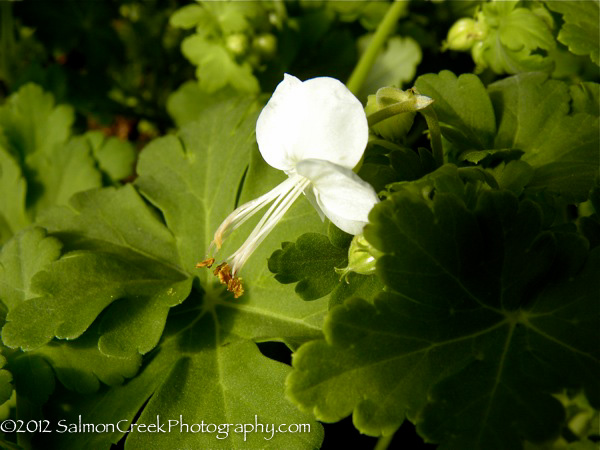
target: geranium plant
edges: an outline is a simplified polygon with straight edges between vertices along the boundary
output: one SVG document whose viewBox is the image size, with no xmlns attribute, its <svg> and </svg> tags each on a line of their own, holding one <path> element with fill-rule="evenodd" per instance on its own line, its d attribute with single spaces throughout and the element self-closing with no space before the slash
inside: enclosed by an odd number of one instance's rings
<svg viewBox="0 0 600 450">
<path fill-rule="evenodd" d="M 0 96 L 0 319 L 0 447 L 29 449 L 192 448 L 336 448 L 348 437 L 360 448 L 521 449 L 594 449 L 600 441 L 598 422 L 600 403 L 600 208 L 599 3 L 542 1 L 408 2 L 156 2 L 60 2 L 51 8 L 23 2 L 1 4 Z"/>
</svg>

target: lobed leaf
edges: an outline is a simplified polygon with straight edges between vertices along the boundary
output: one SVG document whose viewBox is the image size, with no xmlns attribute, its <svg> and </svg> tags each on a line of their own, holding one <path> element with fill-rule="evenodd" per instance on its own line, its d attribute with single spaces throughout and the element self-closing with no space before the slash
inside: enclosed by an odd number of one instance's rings
<svg viewBox="0 0 600 450">
<path fill-rule="evenodd" d="M 600 6 L 597 1 L 572 2 L 567 4 L 562 2 L 550 1 L 544 2 L 548 8 L 563 15 L 564 24 L 562 26 L 558 35 L 558 40 L 567 46 L 571 52 L 577 55 L 589 55 L 592 60 L 596 65 L 600 65 Z"/>
<path fill-rule="evenodd" d="M 435 99 L 434 107 L 442 125 L 442 133 L 452 146 L 448 150 L 452 156 L 461 151 L 477 149 L 489 151 L 493 149 L 519 151 L 523 152 L 521 159 L 535 169 L 532 179 L 526 186 L 534 191 L 546 190 L 562 195 L 569 201 L 577 202 L 585 200 L 596 176 L 600 162 L 597 150 L 599 143 L 600 128 L 598 115 L 591 115 L 580 110 L 593 108 L 577 94 L 574 112 L 570 113 L 570 98 L 568 86 L 562 81 L 548 79 L 548 75 L 541 73 L 526 73 L 513 76 L 491 84 L 486 91 L 474 75 L 463 75 L 457 79 L 453 74 L 443 70 L 439 75 L 424 75 L 417 80 L 416 85 L 420 92 Z M 485 130 L 477 131 L 475 127 L 482 123 L 489 123 Z M 463 86 L 470 85 L 468 92 Z"/>
<path fill-rule="evenodd" d="M 450 181 L 438 182 L 431 198 L 411 189 L 402 189 L 374 208 L 365 235 L 384 255 L 378 259 L 377 272 L 388 288 L 372 304 L 356 297 L 332 309 L 324 324 L 325 339 L 304 344 L 293 356 L 293 371 L 287 382 L 289 395 L 301 408 L 313 411 L 320 421 L 336 421 L 353 412 L 353 424 L 362 432 L 372 435 L 391 435 L 406 417 L 416 422 L 420 433 L 428 440 L 442 444 L 442 448 L 521 448 L 523 439 L 539 442 L 555 437 L 564 421 L 563 407 L 550 394 L 564 388 L 584 389 L 592 406 L 600 403 L 596 380 L 600 365 L 600 354 L 593 342 L 600 320 L 597 309 L 598 279 L 592 274 L 600 269 L 599 251 L 588 252 L 585 241 L 576 234 L 543 230 L 540 210 L 533 202 L 521 201 L 506 191 L 480 190 L 475 205 L 459 195 Z"/>
<path fill-rule="evenodd" d="M 323 436 L 322 428 L 309 415 L 299 412 L 282 396 L 284 379 L 289 370 L 286 366 L 263 357 L 254 344 L 226 332 L 210 313 L 198 314 L 198 303 L 191 299 L 193 304 L 181 306 L 176 317 L 171 320 L 160 348 L 143 368 L 140 374 L 128 383 L 91 396 L 66 398 L 71 408 L 55 412 L 57 416 L 68 421 L 76 420 L 75 414 L 83 414 L 89 423 L 112 423 L 116 417 L 125 421 L 124 427 L 129 428 L 139 409 L 143 408 L 141 415 L 134 420 L 137 425 L 162 423 L 166 431 L 171 420 L 171 431 L 162 433 L 130 433 L 124 448 L 137 448 L 150 445 L 154 448 L 171 448 L 177 446 L 200 448 L 222 445 L 232 448 L 245 448 L 258 446 L 262 448 L 312 448 L 320 446 Z M 124 434 L 116 429 L 114 433 L 82 433 L 72 436 L 57 434 L 42 436 L 37 443 L 68 449 L 86 447 L 102 448 L 119 441 Z M 256 424 L 308 424 L 311 432 L 299 433 L 270 433 L 266 430 L 242 434 L 236 424 Z M 184 423 L 190 426 L 194 424 L 231 424 L 228 433 L 179 432 Z"/>
<path fill-rule="evenodd" d="M 522 74 L 491 84 L 488 90 L 493 103 L 499 123 L 495 144 L 496 148 L 515 148 L 525 151 L 521 159 L 536 168 L 530 187 L 538 189 L 546 188 L 569 197 L 576 201 L 584 201 L 598 172 L 600 161 L 598 152 L 600 129 L 598 117 L 583 113 L 569 114 L 569 93 L 566 83 L 554 80 L 549 80 L 545 74 Z"/>
<path fill-rule="evenodd" d="M 64 144 L 71 133 L 70 129 L 74 119 L 74 114 L 72 108 L 64 105 L 55 106 L 53 95 L 44 92 L 38 85 L 28 84 L 21 88 L 7 99 L 6 103 L 0 108 L 0 128 L 3 134 L 1 144 L 8 149 L 19 162 L 24 161 L 28 155 L 35 153 L 41 153 L 45 154 L 52 153 L 54 147 Z"/>
<path fill-rule="evenodd" d="M 444 136 L 456 147 L 463 150 L 479 149 L 481 150 L 493 148 L 494 138 L 497 132 L 496 121 L 492 104 L 481 81 L 477 76 L 470 74 L 464 74 L 458 77 L 451 72 L 444 70 L 437 75 L 433 74 L 423 75 L 417 79 L 415 86 L 421 94 L 426 95 L 434 99 L 433 107 L 438 116 Z"/>
<path fill-rule="evenodd" d="M 112 138 L 107 139 L 99 132 L 88 133 L 83 136 L 71 137 L 71 128 L 73 117 L 72 108 L 61 105 L 55 106 L 52 95 L 45 93 L 37 85 L 27 84 L 9 97 L 4 105 L 0 107 L 0 188 L 13 194 L 0 200 L 0 243 L 4 241 L 27 225 L 40 213 L 55 205 L 66 205 L 73 194 L 101 186 L 103 173 L 113 182 L 131 175 L 135 153 L 131 144 Z"/>
<path fill-rule="evenodd" d="M 0 299 L 7 309 L 11 309 L 27 299 L 34 297 L 31 284 L 32 277 L 52 262 L 57 260 L 60 256 L 62 245 L 57 239 L 47 236 L 43 229 L 36 227 L 21 232 L 7 243 L 0 251 Z"/>
<path fill-rule="evenodd" d="M 105 355 L 99 351 L 97 330 L 93 330 L 80 339 L 70 342 L 52 342 L 26 354 L 5 349 L 10 368 L 15 373 L 18 401 L 39 405 L 43 403 L 54 388 L 54 376 L 51 369 L 65 385 L 80 392 L 93 392 L 99 389 L 99 380 L 111 385 L 123 383 L 124 377 L 132 377 L 137 372 L 141 359 L 138 354 L 128 358 L 116 358 Z M 0 253 L 0 300 L 11 310 L 17 309 L 22 304 L 35 297 L 34 276 L 46 269 L 59 259 L 62 245 L 55 237 L 47 237 L 44 230 L 37 226 L 20 232 L 3 247 Z M 37 390 L 28 385 L 32 378 L 37 380 L 41 387 Z"/>
<path fill-rule="evenodd" d="M 495 2 L 482 4 L 482 13 L 487 30 L 482 41 L 475 44 L 472 50 L 474 61 L 482 68 L 489 66 L 494 72 L 513 74 L 532 71 L 551 71 L 553 67 L 553 60 L 546 55 L 556 48 L 556 43 L 552 33 L 552 19 L 543 7 L 538 8 L 534 5 L 530 8 L 523 7 L 516 1 L 506 1 L 501 3 Z"/>
<path fill-rule="evenodd" d="M 0 244 L 2 244 L 18 231 L 28 225 L 30 220 L 27 214 L 25 202 L 26 196 L 26 182 L 24 178 L 20 167 L 11 154 L 0 146 L 0 192 L 12 193 L 9 195 L 2 195 L 0 198 Z"/>
<path fill-rule="evenodd" d="M 64 243 L 64 255 L 39 269 L 31 281 L 31 295 L 12 307 L 2 335 L 6 344 L 30 349 L 26 356 L 51 365 L 64 386 L 83 393 L 100 389 L 98 394 L 77 398 L 73 411 L 82 411 L 87 421 L 116 422 L 125 418 L 131 421 L 141 412 L 140 421 L 156 415 L 155 410 L 188 412 L 191 420 L 200 422 L 208 410 L 200 405 L 217 405 L 215 421 L 231 420 L 252 423 L 255 415 L 283 423 L 311 423 L 312 433 L 276 436 L 271 445 L 258 434 L 255 445 L 298 448 L 319 446 L 323 435 L 319 426 L 285 399 L 283 381 L 289 369 L 261 355 L 251 340 L 281 340 L 293 347 L 319 336 L 327 301 L 300 302 L 273 279 L 264 265 L 251 262 L 265 259 L 284 237 L 296 237 L 302 231 L 323 230 L 317 215 L 307 202 L 294 206 L 243 270 L 247 292 L 236 302 L 204 270 L 196 269 L 194 263 L 202 259 L 215 229 L 240 200 L 254 197 L 279 181 L 281 175 L 266 166 L 256 149 L 253 134 L 255 116 L 250 101 L 236 100 L 217 104 L 201 113 L 198 121 L 191 122 L 176 136 L 159 139 L 142 152 L 136 184 L 77 193 L 69 205 L 48 210 L 39 222 Z M 79 445 L 104 446 L 121 439 L 122 433 L 86 435 L 60 442 L 61 449 Z M 212 436 L 183 433 L 179 444 L 190 447 L 216 445 Z M 56 409 L 53 418 L 65 417 L 64 401 L 71 396 L 59 387 L 47 407 Z M 225 253 L 244 240 L 243 227 L 226 241 Z M 139 375 L 119 386 L 137 371 L 141 353 L 148 353 Z M 232 447 L 244 447 L 243 435 L 231 435 Z M 139 445 L 147 437 L 130 435 L 127 445 Z M 165 436 L 161 446 L 172 445 L 173 433 Z M 52 341 L 53 337 L 74 339 L 70 343 Z M 138 193 L 138 189 L 156 208 L 148 205 Z M 253 155 L 249 170 L 246 161 Z"/>
<path fill-rule="evenodd" d="M 281 250 L 275 251 L 269 259 L 268 267 L 275 275 L 275 279 L 281 283 L 298 283 L 295 288 L 296 293 L 304 300 L 312 300 L 320 298 L 332 291 L 339 282 L 339 276 L 334 269 L 344 267 L 347 263 L 347 249 L 335 247 L 324 234 L 308 233 L 303 235 L 294 243 L 284 242 Z"/>
</svg>

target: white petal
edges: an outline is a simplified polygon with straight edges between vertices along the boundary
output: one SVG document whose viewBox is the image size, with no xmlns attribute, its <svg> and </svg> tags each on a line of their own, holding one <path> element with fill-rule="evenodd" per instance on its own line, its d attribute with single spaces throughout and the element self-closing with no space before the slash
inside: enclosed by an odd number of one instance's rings
<svg viewBox="0 0 600 450">
<path fill-rule="evenodd" d="M 299 161 L 312 158 L 326 160 L 350 169 L 357 165 L 363 154 L 368 138 L 368 128 L 366 116 L 361 103 L 340 81 L 327 77 L 314 78 L 303 82 L 287 73 L 258 118 L 256 129 L 257 140 L 260 151 L 266 162 L 273 167 L 285 171 L 292 171 Z"/>
<path fill-rule="evenodd" d="M 325 215 L 318 203 L 313 188 L 307 188 L 304 192 L 305 197 L 317 212 L 322 222 L 325 218 Z"/>
<path fill-rule="evenodd" d="M 334 224 L 344 231 L 353 235 L 360 234 L 368 221 L 368 214 L 372 208 L 379 200 L 375 191 L 372 186 L 361 179 L 355 173 L 348 169 L 324 160 L 309 159 L 299 162 L 296 169 L 298 174 L 307 178 L 311 181 L 317 202 L 324 213 Z"/>
</svg>

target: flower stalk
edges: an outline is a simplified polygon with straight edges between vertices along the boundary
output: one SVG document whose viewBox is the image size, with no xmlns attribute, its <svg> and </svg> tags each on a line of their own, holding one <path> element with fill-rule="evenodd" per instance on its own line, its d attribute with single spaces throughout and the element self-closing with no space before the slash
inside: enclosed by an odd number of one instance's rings
<svg viewBox="0 0 600 450">
<path fill-rule="evenodd" d="M 377 28 L 369 45 L 366 50 L 361 56 L 346 85 L 353 94 L 357 95 L 364 83 L 375 61 L 387 39 L 392 33 L 398 20 L 406 10 L 407 4 L 406 0 L 395 0 L 390 7 L 382 21 Z"/>
</svg>

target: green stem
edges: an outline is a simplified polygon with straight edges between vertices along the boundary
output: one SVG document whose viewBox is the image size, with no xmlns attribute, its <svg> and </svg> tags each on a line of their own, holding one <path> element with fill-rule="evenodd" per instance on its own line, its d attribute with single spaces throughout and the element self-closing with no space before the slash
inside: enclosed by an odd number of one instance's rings
<svg viewBox="0 0 600 450">
<path fill-rule="evenodd" d="M 441 167 L 444 163 L 443 146 L 442 148 L 441 132 L 438 119 L 436 114 L 431 105 L 419 111 L 424 116 L 429 129 L 431 140 L 432 151 L 434 159 L 438 167 Z"/>
<path fill-rule="evenodd" d="M 357 95 L 368 75 L 385 42 L 394 29 L 396 23 L 406 8 L 405 0 L 395 0 L 382 21 L 379 25 L 365 52 L 364 52 L 346 84 L 348 88 L 353 94 Z"/>
<path fill-rule="evenodd" d="M 394 436 L 394 434 L 387 436 L 382 436 L 378 439 L 377 443 L 374 448 L 374 450 L 387 450 L 388 447 L 392 440 Z"/>
</svg>

